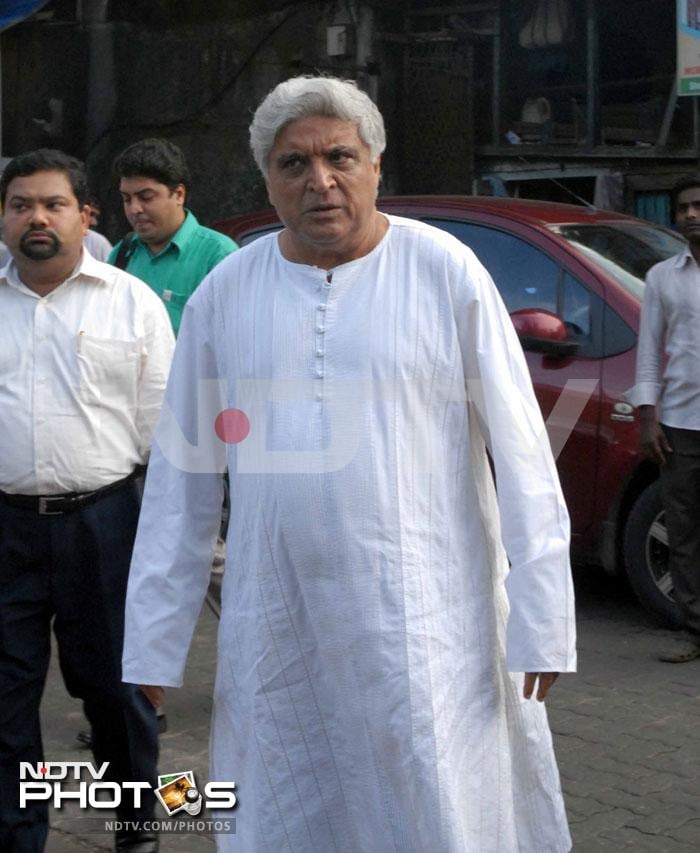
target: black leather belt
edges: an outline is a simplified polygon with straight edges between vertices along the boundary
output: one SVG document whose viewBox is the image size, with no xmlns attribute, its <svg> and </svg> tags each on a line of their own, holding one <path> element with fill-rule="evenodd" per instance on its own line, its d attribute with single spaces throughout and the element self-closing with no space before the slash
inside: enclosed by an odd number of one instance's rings
<svg viewBox="0 0 700 853">
<path fill-rule="evenodd" d="M 43 496 L 11 494 L 0 491 L 0 498 L 6 505 L 35 511 L 38 515 L 60 515 L 78 510 L 119 489 L 145 472 L 147 466 L 137 466 L 129 475 L 115 482 L 96 490 L 83 493 L 71 493 Z"/>
</svg>

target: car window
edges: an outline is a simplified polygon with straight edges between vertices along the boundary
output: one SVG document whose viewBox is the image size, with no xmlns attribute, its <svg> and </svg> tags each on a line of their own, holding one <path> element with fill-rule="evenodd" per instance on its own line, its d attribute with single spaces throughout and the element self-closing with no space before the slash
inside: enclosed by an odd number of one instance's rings
<svg viewBox="0 0 700 853">
<path fill-rule="evenodd" d="M 516 236 L 490 227 L 469 223 L 438 219 L 426 219 L 425 221 L 449 232 L 472 249 L 492 276 L 509 312 L 527 308 L 541 308 L 557 313 L 557 295 L 560 271 L 559 265 L 537 248 Z"/>
<path fill-rule="evenodd" d="M 578 224 L 550 226 L 553 231 L 568 240 L 577 250 L 603 268 L 627 290 L 639 299 L 643 298 L 645 276 L 651 266 L 682 251 L 686 243 L 680 235 L 650 224 L 631 221 L 590 225 Z"/>
<path fill-rule="evenodd" d="M 566 325 L 569 339 L 579 344 L 578 357 L 598 358 L 603 355 L 602 327 L 604 307 L 603 299 L 538 248 L 519 237 L 488 226 L 442 219 L 426 219 L 426 221 L 451 233 L 472 248 L 493 277 L 509 312 L 524 308 L 543 308 L 559 315 Z"/>
<path fill-rule="evenodd" d="M 592 324 L 592 308 L 593 294 L 569 273 L 565 271 L 562 292 L 562 304 L 561 315 L 569 333 L 569 337 L 574 340 L 587 340 L 591 338 Z"/>
</svg>

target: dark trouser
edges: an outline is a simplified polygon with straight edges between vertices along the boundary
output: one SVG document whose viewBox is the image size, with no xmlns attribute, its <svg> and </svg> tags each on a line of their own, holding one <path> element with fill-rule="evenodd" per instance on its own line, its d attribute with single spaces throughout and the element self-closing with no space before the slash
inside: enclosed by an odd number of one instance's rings
<svg viewBox="0 0 700 853">
<path fill-rule="evenodd" d="M 661 471 L 662 490 L 670 552 L 670 567 L 675 596 L 685 629 L 700 641 L 700 431 L 672 428 L 664 425 L 663 429 L 673 450 Z"/>
<path fill-rule="evenodd" d="M 34 510 L 9 506 L 0 497 L 0 852 L 5 853 L 38 853 L 43 850 L 47 834 L 48 805 L 37 801 L 19 809 L 19 762 L 42 763 L 43 757 L 39 709 L 49 661 L 51 620 L 58 647 L 60 667 L 69 693 L 83 700 L 86 715 L 92 727 L 94 760 L 111 763 L 106 777 L 110 782 L 141 781 L 156 785 L 158 745 L 155 711 L 137 687 L 120 682 L 126 583 L 140 505 L 133 480 L 93 504 L 65 515 L 39 516 Z M 123 820 L 149 819 L 153 814 L 154 796 L 145 794 L 141 808 L 135 811 L 130 790 L 125 792 L 117 816 Z"/>
</svg>

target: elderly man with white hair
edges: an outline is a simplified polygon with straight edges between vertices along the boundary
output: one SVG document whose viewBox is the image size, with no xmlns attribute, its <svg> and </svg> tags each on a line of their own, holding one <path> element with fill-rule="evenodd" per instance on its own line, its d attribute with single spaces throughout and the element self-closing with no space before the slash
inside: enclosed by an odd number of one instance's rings
<svg viewBox="0 0 700 853">
<path fill-rule="evenodd" d="M 573 599 L 569 562 L 569 524 L 547 438 L 517 337 L 490 278 L 471 251 L 449 235 L 420 222 L 382 214 L 376 207 L 385 129 L 376 105 L 351 82 L 298 76 L 277 86 L 259 106 L 250 129 L 252 150 L 284 227 L 228 257 L 208 276 L 187 305 L 151 462 L 130 579 L 123 670 L 125 680 L 139 684 L 155 705 L 166 687 L 181 686 L 187 650 L 206 589 L 221 500 L 221 470 L 228 464 L 232 506 L 222 604 L 211 752 L 211 778 L 237 782 L 236 834 L 218 836 L 219 850 L 367 853 L 560 853 L 571 846 L 543 700 L 559 672 L 575 670 Z M 486 450 L 495 463 L 496 493 Z"/>
</svg>

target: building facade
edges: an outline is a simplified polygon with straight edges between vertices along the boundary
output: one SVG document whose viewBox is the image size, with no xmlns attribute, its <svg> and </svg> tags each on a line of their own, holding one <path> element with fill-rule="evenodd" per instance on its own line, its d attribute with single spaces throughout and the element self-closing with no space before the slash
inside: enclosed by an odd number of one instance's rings
<svg viewBox="0 0 700 853">
<path fill-rule="evenodd" d="M 266 0 L 213 0 L 205 5 L 175 0 L 134 3 L 123 0 L 55 0 L 43 4 L 37 14 L 0 33 L 2 60 L 2 156 L 44 145 L 60 147 L 86 160 L 93 188 L 103 201 L 107 234 L 116 237 L 125 229 L 109 170 L 112 157 L 128 143 L 152 134 L 170 138 L 186 150 L 193 174 L 191 205 L 206 223 L 266 204 L 265 189 L 248 152 L 247 129 L 254 106 L 273 85 L 292 74 L 320 72 L 352 77 L 378 101 L 388 123 L 389 145 L 383 166 L 384 191 L 395 193 L 465 193 L 504 194 L 594 204 L 670 223 L 669 188 L 680 175 L 696 169 L 700 147 L 700 123 L 697 98 L 676 95 L 676 2 L 669 0 L 469 0 L 452 4 L 423 0 L 386 0 L 380 3 Z M 697 15 L 697 3 L 687 0 L 687 16 Z"/>
</svg>

